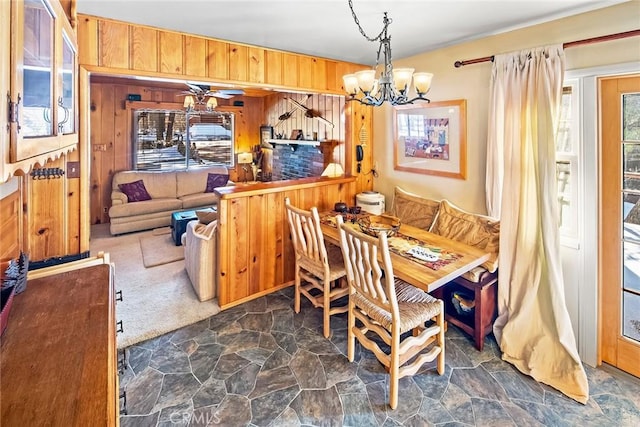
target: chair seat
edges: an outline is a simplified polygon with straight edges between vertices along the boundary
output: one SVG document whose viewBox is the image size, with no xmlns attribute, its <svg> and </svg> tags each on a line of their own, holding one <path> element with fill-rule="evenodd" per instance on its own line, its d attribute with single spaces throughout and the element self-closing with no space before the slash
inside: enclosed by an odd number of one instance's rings
<svg viewBox="0 0 640 427">
<path fill-rule="evenodd" d="M 431 319 L 439 314 L 441 310 L 441 306 L 438 299 L 434 298 L 427 293 L 400 279 L 395 278 L 395 286 L 399 312 L 400 316 L 400 332 L 404 333 L 424 324 L 426 321 Z M 368 316 L 373 319 L 386 329 L 391 331 L 392 323 L 392 318 L 391 313 L 378 307 L 360 294 L 356 293 L 352 295 L 355 299 L 356 305 L 366 312 Z"/>
<path fill-rule="evenodd" d="M 327 255 L 330 272 L 328 280 L 333 281 L 345 276 L 346 274 L 342 252 L 339 247 L 327 242 L 326 247 Z M 307 258 L 300 258 L 298 262 L 301 268 L 312 274 L 318 278 L 323 279 L 324 277 L 324 266 L 320 263 L 316 263 Z"/>
</svg>

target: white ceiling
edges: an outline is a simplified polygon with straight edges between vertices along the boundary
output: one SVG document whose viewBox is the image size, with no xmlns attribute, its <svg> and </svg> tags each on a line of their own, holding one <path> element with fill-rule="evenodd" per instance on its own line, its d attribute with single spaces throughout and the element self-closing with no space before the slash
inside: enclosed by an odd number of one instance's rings
<svg viewBox="0 0 640 427">
<path fill-rule="evenodd" d="M 93 15 L 248 44 L 363 64 L 374 65 L 379 44 L 366 41 L 360 33 L 352 17 L 347 0 L 98 0 L 77 0 L 78 13 Z M 382 29 L 383 12 L 387 12 L 393 21 L 389 29 L 394 60 L 470 40 L 621 3 L 628 0 L 397 0 L 393 1 L 353 0 L 354 8 L 362 27 L 369 37 L 375 37 Z"/>
</svg>

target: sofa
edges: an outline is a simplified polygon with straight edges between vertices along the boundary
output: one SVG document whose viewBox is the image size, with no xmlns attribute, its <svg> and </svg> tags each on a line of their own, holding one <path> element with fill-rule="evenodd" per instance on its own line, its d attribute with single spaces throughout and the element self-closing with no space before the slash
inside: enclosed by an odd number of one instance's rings
<svg viewBox="0 0 640 427">
<path fill-rule="evenodd" d="M 433 296 L 443 300 L 445 305 L 445 319 L 473 336 L 476 348 L 481 351 L 483 347 L 484 337 L 492 331 L 493 322 L 497 315 L 497 287 L 500 223 L 497 219 L 463 210 L 447 200 L 435 200 L 417 195 L 395 187 L 392 207 L 389 213 L 399 218 L 402 223 L 424 229 L 432 233 L 476 247 L 490 253 L 490 258 L 484 263 L 432 292 Z M 465 300 L 474 302 L 473 310 L 466 313 L 460 312 L 460 306 L 456 307 L 455 296 L 466 296 Z"/>
<path fill-rule="evenodd" d="M 114 235 L 167 226 L 171 225 L 171 213 L 184 210 L 192 210 L 203 207 L 210 207 L 218 204 L 213 188 L 228 185 L 228 169 L 223 166 L 212 166 L 175 171 L 123 171 L 115 173 L 112 181 L 111 206 L 109 210 L 110 222 L 110 233 Z"/>
</svg>

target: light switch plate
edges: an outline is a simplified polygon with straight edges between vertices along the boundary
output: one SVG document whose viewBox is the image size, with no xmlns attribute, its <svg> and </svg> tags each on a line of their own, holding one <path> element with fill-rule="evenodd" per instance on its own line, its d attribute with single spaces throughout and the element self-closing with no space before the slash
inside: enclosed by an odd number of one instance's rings
<svg viewBox="0 0 640 427">
<path fill-rule="evenodd" d="M 66 170 L 66 174 L 67 178 L 79 178 L 80 176 L 80 163 L 76 161 L 69 161 L 71 162 L 67 162 Z"/>
</svg>

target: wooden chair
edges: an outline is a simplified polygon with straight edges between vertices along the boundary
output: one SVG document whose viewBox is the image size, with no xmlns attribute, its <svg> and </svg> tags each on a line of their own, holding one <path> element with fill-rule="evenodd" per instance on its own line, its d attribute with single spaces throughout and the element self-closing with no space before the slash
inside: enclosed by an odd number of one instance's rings
<svg viewBox="0 0 640 427">
<path fill-rule="evenodd" d="M 349 288 L 348 321 L 348 360 L 353 363 L 354 355 L 355 337 L 366 348 L 374 353 L 376 357 L 390 372 L 390 386 L 389 399 L 391 408 L 396 409 L 398 398 L 398 383 L 400 378 L 415 374 L 423 364 L 437 359 L 437 371 L 441 376 L 445 370 L 444 334 L 445 330 L 443 301 L 432 297 L 427 293 L 399 279 L 395 279 L 387 242 L 387 236 L 383 233 L 378 238 L 367 235 L 343 223 L 342 217 L 338 214 L 337 221 Z M 372 338 L 367 337 L 367 332 L 375 332 L 390 348 L 390 352 L 386 354 Z M 419 354 L 434 342 L 434 346 L 425 353 Z M 425 322 L 435 320 L 434 324 L 426 327 Z M 413 331 L 413 335 L 400 336 L 408 331 Z M 361 322 L 363 326 L 356 326 L 356 318 Z M 383 261 L 380 266 L 379 255 Z M 415 358 L 411 363 L 406 363 Z"/>
<path fill-rule="evenodd" d="M 307 297 L 314 307 L 321 307 L 323 311 L 323 333 L 326 339 L 330 336 L 330 316 L 339 313 L 344 313 L 349 309 L 347 305 L 340 307 L 330 307 L 333 301 L 348 294 L 349 288 L 343 283 L 346 273 L 340 248 L 331 244 L 325 244 L 317 208 L 312 207 L 310 212 L 291 206 L 289 198 L 285 198 L 285 203 L 295 254 L 295 312 L 300 313 L 300 295 Z M 315 288 L 316 292 L 312 293 Z"/>
</svg>

